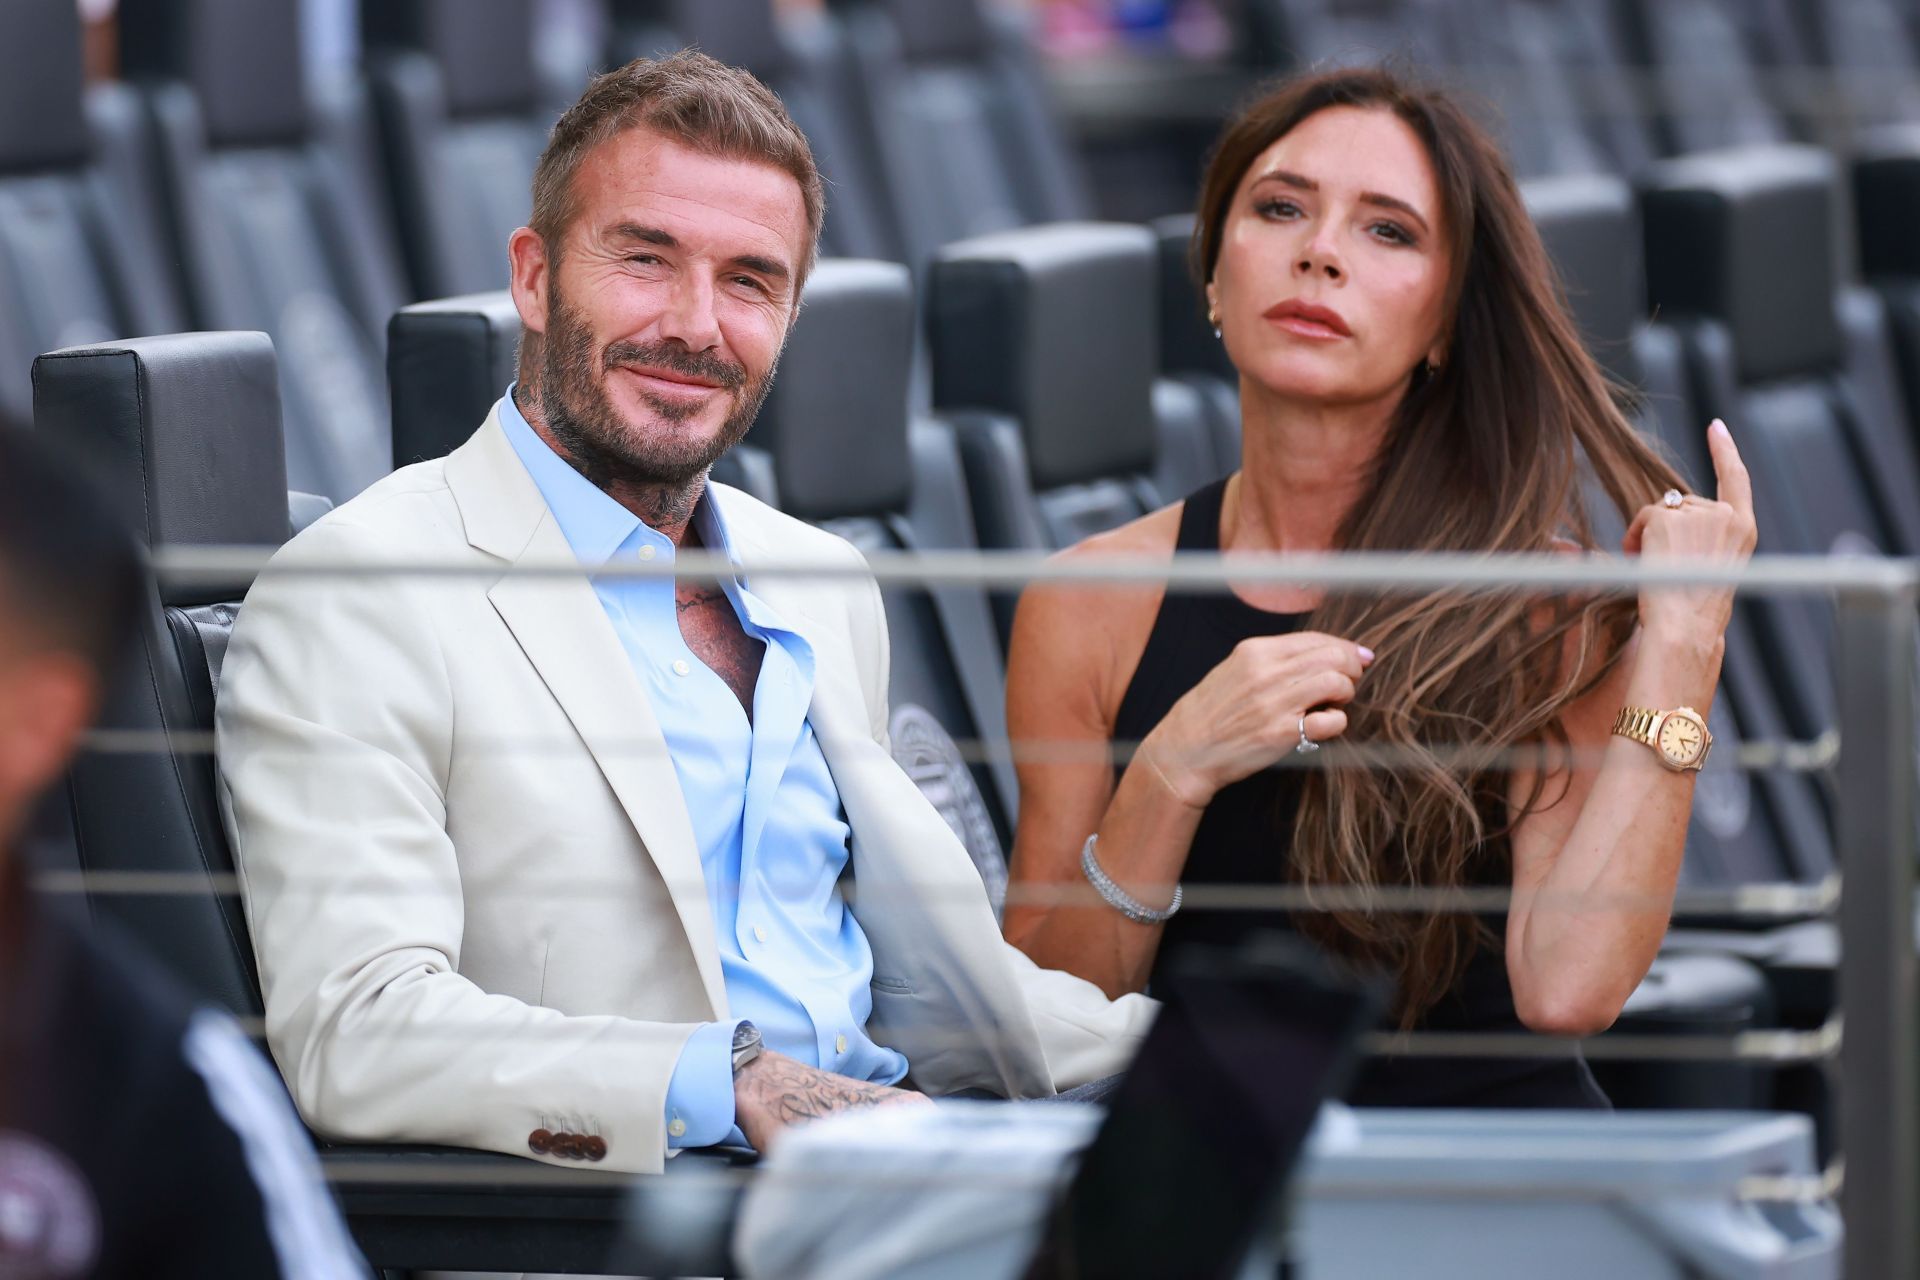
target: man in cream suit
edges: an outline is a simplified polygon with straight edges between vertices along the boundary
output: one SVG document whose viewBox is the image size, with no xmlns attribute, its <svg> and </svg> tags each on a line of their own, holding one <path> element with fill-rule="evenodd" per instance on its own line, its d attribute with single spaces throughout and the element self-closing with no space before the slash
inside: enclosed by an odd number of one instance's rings
<svg viewBox="0 0 1920 1280">
<path fill-rule="evenodd" d="M 249 594 L 227 658 L 218 718 L 219 766 L 264 992 L 269 1043 L 308 1121 L 337 1138 L 437 1142 L 653 1172 L 674 1148 L 744 1140 L 764 1149 L 785 1124 L 834 1111 L 967 1090 L 1045 1097 L 1121 1070 L 1154 1007 L 1035 966 L 1003 941 L 970 858 L 887 752 L 888 637 L 873 580 L 753 575 L 756 559 L 865 568 L 848 544 L 705 479 L 712 462 L 745 432 L 763 399 L 816 248 L 823 197 L 804 138 L 757 80 L 692 53 L 602 76 L 559 123 L 534 179 L 534 218 L 510 242 L 514 296 L 526 328 L 518 382 L 469 441 L 446 459 L 401 469 L 291 541 Z M 667 563 L 683 548 L 722 554 L 747 568 L 722 582 L 511 573 L 515 565 Z M 450 565 L 456 574 L 384 572 L 425 562 Z"/>
</svg>

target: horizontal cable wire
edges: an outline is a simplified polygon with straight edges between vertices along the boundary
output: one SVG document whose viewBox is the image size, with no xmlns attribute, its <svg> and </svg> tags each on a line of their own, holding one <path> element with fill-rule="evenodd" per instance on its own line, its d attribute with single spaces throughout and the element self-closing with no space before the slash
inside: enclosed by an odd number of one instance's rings
<svg viewBox="0 0 1920 1280">
<path fill-rule="evenodd" d="M 274 576 L 325 578 L 407 576 L 496 580 L 507 577 L 682 579 L 716 581 L 742 574 L 824 580 L 877 580 L 884 584 L 1018 588 L 1030 582 L 1163 584 L 1171 591 L 1204 591 L 1235 584 L 1280 583 L 1351 590 L 1484 592 L 1529 587 L 1629 592 L 1645 587 L 1728 586 L 1760 594 L 1864 594 L 1887 597 L 1915 594 L 1920 587 L 1920 560 L 1871 557 L 1761 555 L 1743 563 L 1631 560 L 1599 554 L 1326 553 L 1178 553 L 1169 557 L 1130 556 L 1058 558 L 1050 553 L 1007 551 L 872 552 L 864 559 L 729 558 L 719 553 L 695 550 L 678 553 L 671 562 L 622 561 L 589 568 L 572 559 L 528 559 L 511 564 L 460 559 L 290 562 L 271 566 Z M 160 579 L 185 585 L 226 585 L 264 570 L 275 549 L 239 546 L 175 547 L 156 549 L 151 562 Z"/>
<path fill-rule="evenodd" d="M 1490 915 L 1507 913 L 1517 895 L 1508 887 L 1336 886 L 1214 883 L 1186 886 L 1182 910 L 1188 913 L 1363 911 L 1415 914 L 1456 912 Z M 1836 874 L 1814 884 L 1776 883 L 1681 888 L 1671 899 L 1661 894 L 1596 894 L 1590 890 L 1533 889 L 1524 895 L 1533 907 L 1666 911 L 1670 902 L 1674 919 L 1744 917 L 1759 921 L 1804 919 L 1829 913 L 1839 901 L 1840 881 Z M 106 898 L 237 897 L 243 892 L 240 875 L 189 870 L 39 870 L 32 879 L 36 891 L 58 895 L 85 894 Z M 446 891 L 443 881 L 423 876 L 411 884 L 392 877 L 365 878 L 316 874 L 280 877 L 284 892 L 341 898 L 362 894 L 389 899 L 416 894 L 435 898 Z M 893 887 L 870 880 L 846 887 L 849 901 L 875 904 L 896 893 L 922 905 L 951 901 L 976 902 L 981 891 L 975 886 L 946 888 L 916 884 Z M 1100 907 L 1105 903 L 1089 885 L 1078 883 L 1010 884 L 1006 900 L 1009 905 Z M 543 882 L 538 895 L 547 900 L 595 901 L 630 888 L 630 880 L 613 877 Z M 677 886 L 680 892 L 710 896 L 705 881 Z"/>
<path fill-rule="evenodd" d="M 1029 1170 L 964 1171 L 949 1169 L 918 1172 L 893 1169 L 870 1171 L 855 1169 L 762 1171 L 751 1166 L 671 1168 L 664 1182 L 646 1184 L 643 1195 L 669 1197 L 711 1191 L 744 1192 L 765 1175 L 785 1188 L 943 1191 L 1014 1190 L 1046 1195 L 1060 1188 L 1061 1175 Z M 322 1167 L 327 1181 L 359 1187 L 416 1187 L 424 1185 L 529 1190 L 587 1187 L 631 1190 L 632 1174 L 524 1162 L 512 1167 L 388 1159 L 335 1150 L 323 1154 Z M 1416 1193 L 1421 1199 L 1468 1200 L 1490 1197 L 1519 1201 L 1621 1201 L 1618 1187 L 1544 1186 L 1538 1181 L 1476 1181 L 1470 1185 L 1408 1177 L 1383 1178 L 1374 1173 L 1345 1177 L 1328 1168 L 1307 1174 L 1295 1184 L 1308 1195 L 1343 1198 L 1400 1198 Z M 1834 1200 L 1844 1187 L 1844 1164 L 1838 1159 L 1813 1176 L 1768 1175 L 1743 1178 L 1735 1184 L 1731 1199 L 1748 1203 L 1818 1203 Z M 1730 1198 L 1720 1187 L 1705 1184 L 1694 1194 L 1683 1188 L 1660 1188 L 1663 1203 L 1692 1199 L 1719 1202 Z"/>
<path fill-rule="evenodd" d="M 1541 758 L 1531 746 L 1492 750 L 1437 744 L 1426 749 L 1341 739 L 1323 743 L 1332 758 L 1288 752 L 1266 767 L 1281 770 L 1325 768 L 1329 765 L 1391 770 L 1411 765 L 1472 766 L 1493 771 L 1536 768 Z M 1130 763 L 1140 744 L 1126 740 L 1104 743 L 1081 740 L 1012 740 L 1003 748 L 990 740 L 971 738 L 953 740 L 962 763 L 987 764 L 1004 757 L 1018 764 L 1119 766 Z M 1716 747 L 1715 764 L 1728 760 L 1737 768 L 1802 773 L 1824 772 L 1839 762 L 1840 736 L 1836 729 L 1812 739 L 1763 739 Z M 215 754 L 217 742 L 211 731 L 96 729 L 85 736 L 85 748 L 105 754 Z M 500 756 L 578 750 L 579 737 L 526 735 L 503 736 L 467 735 L 460 740 L 463 755 Z M 634 737 L 604 741 L 596 753 L 622 758 L 669 757 L 663 739 Z M 1553 762 L 1578 767 L 1602 764 L 1608 748 L 1555 748 Z M 330 748 L 334 754 L 352 755 L 367 749 L 363 743 L 342 743 Z M 1183 757 L 1173 753 L 1163 758 L 1177 764 Z M 308 753 L 326 754 L 326 747 Z"/>
</svg>

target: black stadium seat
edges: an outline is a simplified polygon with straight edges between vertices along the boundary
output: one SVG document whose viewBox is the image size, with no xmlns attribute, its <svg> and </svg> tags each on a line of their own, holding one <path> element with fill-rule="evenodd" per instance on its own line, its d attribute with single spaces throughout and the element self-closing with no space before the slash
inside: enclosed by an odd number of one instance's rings
<svg viewBox="0 0 1920 1280">
<path fill-rule="evenodd" d="M 1609 373 L 1638 395 L 1638 425 L 1675 459 L 1699 491 L 1712 491 L 1712 473 L 1703 446 L 1704 420 L 1693 409 L 1680 360 L 1677 334 L 1649 324 L 1640 263 L 1640 225 L 1631 190 L 1619 178 L 1598 177 L 1534 180 L 1522 190 L 1557 268 L 1572 310 L 1591 348 Z M 1831 844 L 1816 788 L 1805 775 L 1775 768 L 1750 773 L 1736 762 L 1743 739 L 1781 740 L 1788 732 L 1745 613 L 1730 623 L 1720 694 L 1710 714 L 1717 747 L 1697 785 L 1682 882 L 1694 887 L 1818 879 L 1833 868 Z M 1618 537 L 1620 519 L 1607 508 L 1612 537 Z"/>
<path fill-rule="evenodd" d="M 1898 402 L 1897 390 L 1856 386 L 1847 373 L 1847 345 L 1832 262 L 1833 167 L 1825 153 L 1791 148 L 1731 152 L 1676 160 L 1658 168 L 1644 199 L 1649 286 L 1656 308 L 1684 334 L 1703 411 L 1726 418 L 1738 434 L 1754 481 L 1761 551 L 1874 553 L 1901 550 L 1912 471 L 1866 472 L 1868 434 L 1897 425 L 1866 406 Z M 1757 601 L 1774 673 L 1797 731 L 1815 735 L 1833 723 L 1831 611 L 1820 601 Z M 1877 486 L 1897 500 L 1883 511 Z"/>
<path fill-rule="evenodd" d="M 410 305 L 394 314 L 388 327 L 388 380 L 394 416 L 393 463 L 396 467 L 445 455 L 472 435 L 516 376 L 521 325 L 509 292 L 501 291 Z M 714 467 L 714 477 L 777 506 L 770 465 L 758 448 L 743 444 L 728 452 Z"/>
<path fill-rule="evenodd" d="M 359 17 L 400 240 L 406 254 L 414 297 L 433 298 L 505 288 L 508 282 L 507 239 L 530 215 L 530 181 L 550 125 L 533 57 L 534 11 L 532 0 L 362 0 Z"/>
<path fill-rule="evenodd" d="M 1913 234 L 1915 212 L 1920 210 L 1920 123 L 1873 132 L 1852 164 L 1852 191 L 1862 276 L 1878 291 L 1892 324 L 1896 356 L 1904 390 L 1909 426 L 1920 424 L 1920 238 Z"/>
<path fill-rule="evenodd" d="M 914 301 L 907 268 L 890 262 L 828 261 L 810 278 L 780 373 L 750 438 L 769 455 L 784 511 L 845 537 L 864 552 L 892 553 L 975 547 L 971 515 L 953 434 L 939 423 L 908 420 Z M 891 640 L 890 731 L 894 753 L 968 847 L 998 910 L 1006 884 L 1005 853 L 1016 794 L 1005 724 L 1004 673 L 987 592 L 979 586 L 954 585 L 920 589 L 903 584 L 882 584 Z"/>
<path fill-rule="evenodd" d="M 884 177 L 899 217 L 909 263 L 918 269 L 945 243 L 1012 227 L 1091 216 L 1091 202 L 1061 121 L 1051 105 L 1024 31 L 1000 7 L 983 0 L 849 0 L 834 5 L 849 35 Z"/>
<path fill-rule="evenodd" d="M 394 468 L 445 456 L 471 436 L 503 392 L 516 379 L 521 322 L 511 297 L 505 290 L 414 304 L 398 311 L 390 321 L 388 335 L 388 380 L 392 403 Z"/>
<path fill-rule="evenodd" d="M 928 309 L 935 406 L 959 431 L 980 540 L 987 547 L 1038 550 L 1064 547 L 1182 497 L 1213 474 L 1213 457 L 1204 415 L 1156 418 L 1158 250 L 1152 233 L 1141 227 L 1107 224 L 1061 224 L 990 235 L 946 247 L 930 270 Z M 1202 410 L 1196 396 L 1184 408 Z"/>
<path fill-rule="evenodd" d="M 865 127 L 852 116 L 856 100 L 844 92 L 851 64 L 836 24 L 824 19 L 781 18 L 771 0 L 613 0 L 609 63 L 616 64 L 690 45 L 720 60 L 749 70 L 779 94 L 796 123 L 807 136 L 828 187 L 828 213 L 823 229 L 822 252 L 831 256 L 900 259 L 904 252 L 884 184 L 874 170 L 875 160 Z"/>
<path fill-rule="evenodd" d="M 156 153 L 170 199 L 171 229 L 195 323 L 207 329 L 262 329 L 273 336 L 281 373 L 287 467 L 295 488 L 343 500 L 386 472 L 391 450 L 385 399 L 380 382 L 380 342 L 386 319 L 405 299 L 406 285 L 377 181 L 377 142 L 365 97 L 344 84 L 308 98 L 303 72 L 298 8 L 259 0 L 124 0 L 118 11 L 122 66 L 145 96 Z"/>
<path fill-rule="evenodd" d="M 1749 0 L 1613 0 L 1632 60 L 1646 69 L 1668 152 L 1679 153 L 1792 140 L 1787 108 L 1768 91 L 1769 83 L 1778 84 L 1765 62 L 1780 53 L 1769 38 L 1780 29 L 1768 29 L 1769 5 Z"/>
<path fill-rule="evenodd" d="M 1238 374 L 1221 341 L 1207 323 L 1205 297 L 1193 279 L 1189 259 L 1195 217 L 1189 213 L 1158 218 L 1152 225 L 1159 249 L 1160 303 L 1159 307 L 1160 369 L 1162 376 L 1186 384 L 1198 392 L 1205 408 L 1216 471 L 1225 475 L 1238 468 L 1241 454 L 1241 430 Z"/>
<path fill-rule="evenodd" d="M 234 868 L 216 801 L 211 735 L 214 697 L 233 621 L 250 577 L 241 575 L 220 582 L 165 582 L 141 632 L 139 650 L 106 700 L 101 727 L 150 735 L 145 751 L 88 751 L 73 766 L 70 783 L 80 866 L 88 872 L 168 873 L 190 881 L 165 894 L 95 896 L 93 911 L 114 918 L 173 967 L 191 989 L 241 1015 L 258 1016 L 261 1009 L 244 916 L 230 880 Z M 154 338 L 53 352 L 34 362 L 36 428 L 60 439 L 95 469 L 123 511 L 142 513 L 136 531 L 154 548 L 218 545 L 276 546 L 289 536 L 273 351 L 260 333 L 217 333 Z"/>
<path fill-rule="evenodd" d="M 124 86 L 107 84 L 83 91 L 81 28 L 72 0 L 15 0 L 7 9 L 7 36 L 0 43 L 0 417 L 25 422 L 31 414 L 30 368 L 34 356 L 51 349 L 141 332 L 166 332 L 186 327 L 184 309 L 166 264 L 152 192 L 142 178 L 140 146 L 143 136 L 138 103 Z"/>
</svg>

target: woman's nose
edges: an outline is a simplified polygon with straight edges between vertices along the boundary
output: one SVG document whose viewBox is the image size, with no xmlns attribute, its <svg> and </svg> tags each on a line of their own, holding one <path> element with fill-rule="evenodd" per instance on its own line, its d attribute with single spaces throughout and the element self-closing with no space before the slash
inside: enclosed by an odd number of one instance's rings
<svg viewBox="0 0 1920 1280">
<path fill-rule="evenodd" d="M 1336 282 L 1344 279 L 1344 268 L 1337 253 L 1325 243 L 1322 236 L 1315 236 L 1301 250 L 1295 265 L 1296 275 L 1303 276 L 1319 275 Z"/>
</svg>

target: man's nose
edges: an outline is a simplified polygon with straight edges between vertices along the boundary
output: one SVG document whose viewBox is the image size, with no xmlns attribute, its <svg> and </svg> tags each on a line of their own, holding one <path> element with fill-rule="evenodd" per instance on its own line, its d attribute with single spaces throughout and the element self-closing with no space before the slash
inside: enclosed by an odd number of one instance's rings
<svg viewBox="0 0 1920 1280">
<path fill-rule="evenodd" d="M 658 322 L 662 338 L 677 340 L 694 352 L 708 350 L 718 346 L 720 337 L 713 286 L 705 279 L 683 278 L 673 289 L 668 307 Z"/>
</svg>

